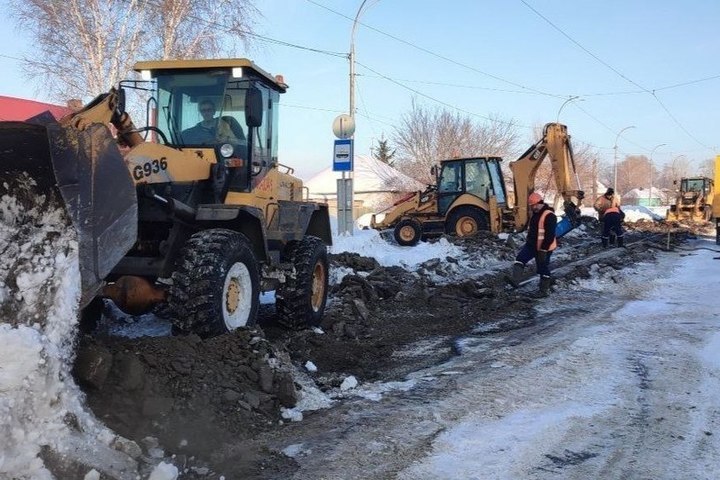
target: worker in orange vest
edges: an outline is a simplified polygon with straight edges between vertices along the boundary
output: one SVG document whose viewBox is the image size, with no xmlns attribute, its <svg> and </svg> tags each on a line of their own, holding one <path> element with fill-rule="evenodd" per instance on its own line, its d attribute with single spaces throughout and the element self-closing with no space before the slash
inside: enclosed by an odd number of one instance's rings
<svg viewBox="0 0 720 480">
<path fill-rule="evenodd" d="M 541 296 L 546 296 L 549 292 L 552 282 L 550 267 L 550 257 L 552 252 L 557 246 L 556 233 L 557 218 L 552 207 L 544 203 L 541 194 L 534 192 L 528 196 L 528 203 L 533 213 L 528 225 L 528 229 L 525 243 L 517 255 L 512 270 L 511 276 L 508 280 L 515 287 L 519 286 L 525 264 L 535 257 L 538 276 L 540 274 L 539 292 Z"/>
<path fill-rule="evenodd" d="M 606 210 L 612 206 L 613 206 L 614 192 L 614 188 L 608 188 L 606 192 L 601 196 L 596 199 L 593 206 L 598 214 L 598 219 L 602 222 Z"/>
<path fill-rule="evenodd" d="M 616 237 L 616 243 L 617 247 L 624 247 L 624 232 L 622 227 L 622 223 L 626 215 L 616 203 L 620 202 L 613 202 L 613 205 L 605 210 L 603 220 L 603 227 L 601 239 L 603 248 L 607 248 L 609 244 L 610 234 L 614 233 Z"/>
</svg>

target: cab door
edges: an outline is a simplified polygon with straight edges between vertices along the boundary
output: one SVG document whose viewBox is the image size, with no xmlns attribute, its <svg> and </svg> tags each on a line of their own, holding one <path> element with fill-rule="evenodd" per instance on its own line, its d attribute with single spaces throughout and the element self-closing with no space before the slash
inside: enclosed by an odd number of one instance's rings
<svg viewBox="0 0 720 480">
<path fill-rule="evenodd" d="M 441 216 L 446 214 L 450 206 L 454 201 L 458 197 L 464 192 L 464 162 L 460 160 L 456 161 L 448 161 L 443 163 L 438 185 L 438 212 Z"/>
</svg>

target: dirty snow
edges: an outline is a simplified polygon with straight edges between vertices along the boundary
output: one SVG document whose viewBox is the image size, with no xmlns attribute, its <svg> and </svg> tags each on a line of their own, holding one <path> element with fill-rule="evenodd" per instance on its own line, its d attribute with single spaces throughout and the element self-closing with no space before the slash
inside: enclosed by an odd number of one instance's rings
<svg viewBox="0 0 720 480">
<path fill-rule="evenodd" d="M 398 475 L 402 479 L 468 479 L 559 478 L 597 478 L 600 471 L 604 478 L 720 478 L 720 457 L 715 404 L 720 392 L 720 319 L 714 296 L 703 293 L 720 291 L 719 265 L 706 250 L 681 258 L 668 254 L 659 265 L 647 265 L 634 272 L 634 283 L 645 283 L 645 289 L 634 289 L 640 298 L 632 298 L 607 321 L 587 326 L 587 336 L 577 338 L 565 352 L 546 356 L 540 353 L 534 364 L 545 371 L 541 384 L 546 383 L 546 388 L 523 383 L 528 372 L 522 370 L 513 374 L 516 392 L 505 391 L 500 407 L 467 415 L 441 433 L 424 459 L 419 459 Z M 596 272 L 593 279 L 583 282 L 581 286 L 617 293 L 619 285 L 609 289 L 607 272 Z M 637 411 L 639 425 L 622 423 L 629 412 Z M 640 378 L 640 390 L 627 370 L 628 364 Z M 622 458 L 623 444 L 634 458 Z M 672 276 L 660 278 L 659 272 L 672 272 Z M 676 409 L 681 410 L 679 420 L 674 419 Z M 613 460 L 613 448 L 618 450 L 617 458 Z M 582 375 L 577 368 L 587 369 Z"/>
</svg>

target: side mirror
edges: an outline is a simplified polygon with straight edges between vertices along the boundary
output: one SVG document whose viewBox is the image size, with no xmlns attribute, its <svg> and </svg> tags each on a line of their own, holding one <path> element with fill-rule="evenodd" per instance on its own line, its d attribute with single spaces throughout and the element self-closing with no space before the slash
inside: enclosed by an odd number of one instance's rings
<svg viewBox="0 0 720 480">
<path fill-rule="evenodd" d="M 437 167 L 436 165 L 432 165 L 430 171 L 432 177 L 435 178 L 437 177 Z"/>
<path fill-rule="evenodd" d="M 262 92 L 254 86 L 246 91 L 245 100 L 245 117 L 247 126 L 251 128 L 254 127 L 259 127 L 262 125 L 263 113 L 263 99 Z"/>
<path fill-rule="evenodd" d="M 673 185 L 677 185 L 677 180 L 673 180 Z"/>
<path fill-rule="evenodd" d="M 117 109 L 120 114 L 124 113 L 126 108 L 126 92 L 124 88 L 120 87 L 118 91 L 118 102 Z"/>
</svg>

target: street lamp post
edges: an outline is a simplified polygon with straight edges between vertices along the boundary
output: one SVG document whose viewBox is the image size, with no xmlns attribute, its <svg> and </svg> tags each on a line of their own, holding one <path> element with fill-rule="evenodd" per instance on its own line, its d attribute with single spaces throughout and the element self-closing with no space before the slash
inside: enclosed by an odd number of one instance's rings
<svg viewBox="0 0 720 480">
<path fill-rule="evenodd" d="M 559 120 L 560 114 L 563 108 L 569 103 L 575 100 L 580 99 L 580 96 L 572 96 L 565 100 L 564 102 L 561 106 L 558 111 L 556 123 L 559 123 Z"/>
<path fill-rule="evenodd" d="M 350 123 L 352 126 L 352 131 L 349 136 L 342 136 L 343 139 L 350 139 L 351 167 L 349 172 L 342 170 L 342 177 L 338 182 L 337 204 L 338 204 L 338 232 L 353 235 L 354 213 L 354 199 L 353 174 L 352 170 L 354 163 L 354 150 L 353 145 L 354 141 L 355 99 L 355 35 L 357 28 L 358 21 L 368 1 L 369 0 L 363 0 L 358 9 L 353 21 L 350 40 L 349 67 L 349 109 Z M 348 213 L 350 218 L 346 218 Z M 348 176 L 346 179 L 346 172 Z"/>
<path fill-rule="evenodd" d="M 616 137 L 614 148 L 614 178 L 613 189 L 617 192 L 617 150 L 618 146 L 617 145 L 619 138 L 624 131 L 633 128 L 637 128 L 633 125 L 624 128 L 619 131 Z"/>
<path fill-rule="evenodd" d="M 666 144 L 659 144 L 654 147 L 651 151 L 650 156 L 650 174 L 649 176 L 650 180 L 650 184 L 648 196 L 648 207 L 652 206 L 652 202 L 653 174 L 653 154 L 659 147 L 666 146 Z"/>
</svg>

